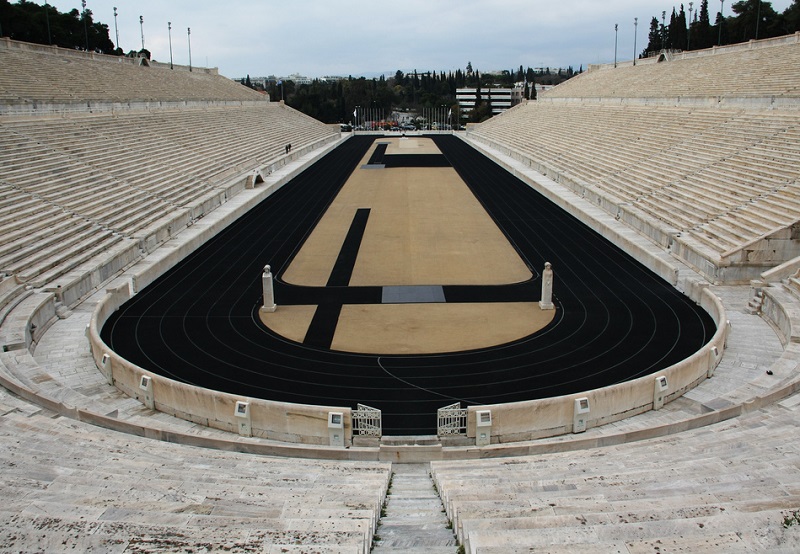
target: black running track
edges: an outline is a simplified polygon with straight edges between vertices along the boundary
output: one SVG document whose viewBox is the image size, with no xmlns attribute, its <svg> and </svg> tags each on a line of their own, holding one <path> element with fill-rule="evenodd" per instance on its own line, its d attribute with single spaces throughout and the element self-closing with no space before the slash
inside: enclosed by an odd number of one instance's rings
<svg viewBox="0 0 800 554">
<path fill-rule="evenodd" d="M 553 264 L 556 313 L 553 323 L 532 336 L 501 346 L 463 352 L 428 355 L 368 355 L 333 351 L 321 346 L 291 342 L 269 331 L 259 320 L 262 268 L 270 263 L 276 278 L 276 303 L 312 303 L 335 307 L 346 301 L 380 303 L 379 287 L 292 287 L 281 280 L 282 273 L 375 139 L 363 136 L 352 137 L 241 218 L 120 308 L 102 329 L 103 339 L 120 355 L 149 370 L 183 382 L 250 397 L 311 404 L 352 406 L 360 402 L 383 410 L 384 434 L 434 434 L 437 408 L 459 401 L 466 405 L 498 403 L 550 397 L 606 386 L 658 371 L 694 353 L 711 338 L 716 326 L 706 313 L 650 271 L 462 141 L 447 135 L 433 137 L 448 162 L 455 168 L 537 277 L 531 283 L 518 285 L 519 300 L 540 289 L 539 271 L 547 260 Z M 514 287 L 445 287 L 448 301 L 488 301 L 492 290 L 514 291 Z"/>
</svg>

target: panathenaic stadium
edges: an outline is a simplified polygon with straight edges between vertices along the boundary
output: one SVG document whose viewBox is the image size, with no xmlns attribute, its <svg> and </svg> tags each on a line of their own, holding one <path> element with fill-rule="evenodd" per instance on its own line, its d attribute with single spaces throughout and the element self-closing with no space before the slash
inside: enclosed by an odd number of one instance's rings
<svg viewBox="0 0 800 554">
<path fill-rule="evenodd" d="M 164 66 L 0 39 L 0 491 L 0 552 L 516 553 L 527 552 L 797 552 L 800 546 L 800 261 L 800 37 L 796 35 L 592 68 L 546 93 L 465 131 L 432 133 L 343 133 L 206 69 Z"/>
</svg>

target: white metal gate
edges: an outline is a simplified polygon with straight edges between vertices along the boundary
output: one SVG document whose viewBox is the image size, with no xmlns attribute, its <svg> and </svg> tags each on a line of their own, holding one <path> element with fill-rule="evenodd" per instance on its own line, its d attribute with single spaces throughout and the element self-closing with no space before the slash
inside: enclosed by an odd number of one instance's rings
<svg viewBox="0 0 800 554">
<path fill-rule="evenodd" d="M 356 410 L 352 411 L 353 435 L 364 435 L 382 437 L 382 418 L 380 410 L 359 403 Z"/>
<path fill-rule="evenodd" d="M 440 436 L 466 434 L 467 426 L 467 409 L 462 409 L 460 403 L 455 403 L 437 410 L 437 435 Z"/>
</svg>

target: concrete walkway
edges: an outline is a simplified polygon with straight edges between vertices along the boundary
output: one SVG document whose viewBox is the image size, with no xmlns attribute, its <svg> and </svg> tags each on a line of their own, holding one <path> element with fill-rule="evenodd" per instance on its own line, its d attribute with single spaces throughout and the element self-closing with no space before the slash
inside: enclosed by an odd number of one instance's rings
<svg viewBox="0 0 800 554">
<path fill-rule="evenodd" d="M 435 489 L 429 473 L 429 464 L 394 464 L 393 473 L 384 513 L 379 522 L 372 554 L 390 553 L 395 554 L 455 554 L 457 550 L 456 540 L 443 509 L 441 501 Z"/>
</svg>

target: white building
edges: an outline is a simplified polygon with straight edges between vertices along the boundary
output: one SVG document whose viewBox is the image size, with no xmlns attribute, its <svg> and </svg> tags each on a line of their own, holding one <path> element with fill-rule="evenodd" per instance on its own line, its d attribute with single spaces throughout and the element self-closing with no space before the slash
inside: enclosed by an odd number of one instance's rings
<svg viewBox="0 0 800 554">
<path fill-rule="evenodd" d="M 282 80 L 293 81 L 297 85 L 308 85 L 312 84 L 312 79 L 306 76 L 302 76 L 296 73 L 292 74 Z"/>
<path fill-rule="evenodd" d="M 492 109 L 492 114 L 496 115 L 520 103 L 523 97 L 524 89 L 520 87 L 508 88 L 492 87 L 480 88 L 480 95 L 481 101 L 490 102 Z M 456 92 L 456 99 L 459 105 L 463 117 L 474 109 L 478 93 L 478 88 L 459 88 Z"/>
</svg>

